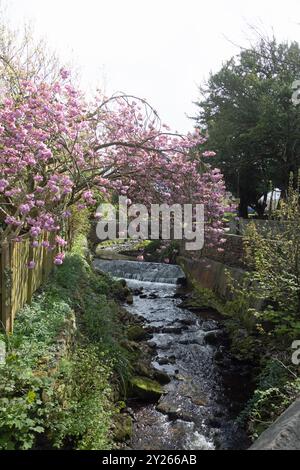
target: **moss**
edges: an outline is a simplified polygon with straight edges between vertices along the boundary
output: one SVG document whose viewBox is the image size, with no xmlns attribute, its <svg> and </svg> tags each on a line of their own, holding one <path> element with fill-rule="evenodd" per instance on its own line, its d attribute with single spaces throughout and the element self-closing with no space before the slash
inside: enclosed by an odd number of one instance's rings
<svg viewBox="0 0 300 470">
<path fill-rule="evenodd" d="M 133 376 L 130 381 L 130 391 L 132 395 L 137 397 L 144 401 L 158 400 L 164 391 L 161 385 L 157 382 L 148 378 L 140 376 Z"/>
<path fill-rule="evenodd" d="M 127 332 L 127 336 L 130 341 L 140 341 L 147 338 L 147 333 L 142 326 L 138 325 L 132 325 L 128 327 Z"/>
<path fill-rule="evenodd" d="M 113 432 L 114 440 L 118 442 L 121 442 L 130 439 L 132 435 L 133 429 L 132 419 L 129 415 L 125 414 L 117 414 L 119 415 L 115 415 L 113 422 Z"/>
</svg>

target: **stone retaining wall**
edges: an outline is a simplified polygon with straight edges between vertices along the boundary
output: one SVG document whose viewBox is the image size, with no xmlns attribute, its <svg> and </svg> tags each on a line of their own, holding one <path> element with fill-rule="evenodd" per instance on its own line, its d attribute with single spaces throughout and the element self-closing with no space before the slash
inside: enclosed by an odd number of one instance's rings
<svg viewBox="0 0 300 470">
<path fill-rule="evenodd" d="M 229 284 L 226 272 L 229 272 L 232 278 L 238 281 L 242 279 L 243 275 L 245 274 L 245 270 L 238 268 L 229 266 L 209 258 L 203 257 L 196 259 L 192 259 L 185 256 L 178 257 L 178 262 L 183 269 L 188 279 L 196 281 L 201 287 L 210 289 L 223 298 L 227 298 L 231 296 L 229 289 Z"/>
</svg>

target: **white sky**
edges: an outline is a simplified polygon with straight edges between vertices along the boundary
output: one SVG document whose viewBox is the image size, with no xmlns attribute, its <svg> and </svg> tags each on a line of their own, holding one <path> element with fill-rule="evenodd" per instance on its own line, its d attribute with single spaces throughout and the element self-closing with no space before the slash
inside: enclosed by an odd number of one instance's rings
<svg viewBox="0 0 300 470">
<path fill-rule="evenodd" d="M 109 93 L 120 91 L 134 94 L 147 99 L 159 113 L 164 121 L 180 132 L 190 130 L 193 124 L 185 115 L 194 115 L 196 107 L 191 103 L 198 98 L 198 85 L 208 77 L 210 71 L 217 71 L 223 62 L 239 51 L 227 38 L 240 45 L 246 45 L 251 36 L 247 24 L 259 26 L 269 31 L 272 26 L 278 39 L 300 40 L 300 0 L 288 0 L 277 2 L 270 0 L 214 0 L 210 1 L 194 0 L 5 0 L 6 14 L 13 27 L 18 27 L 25 21 L 32 21 L 37 35 L 47 38 L 50 47 L 54 48 L 64 61 L 74 63 L 79 69 L 82 79 L 82 86 L 89 90 L 97 86 Z"/>
</svg>

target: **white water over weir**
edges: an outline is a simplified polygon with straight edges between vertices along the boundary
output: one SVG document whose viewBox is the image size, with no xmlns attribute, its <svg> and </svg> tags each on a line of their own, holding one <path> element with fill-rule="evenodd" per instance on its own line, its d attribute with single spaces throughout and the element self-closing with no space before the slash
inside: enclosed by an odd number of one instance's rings
<svg viewBox="0 0 300 470">
<path fill-rule="evenodd" d="M 178 266 L 159 263 L 145 262 L 143 263 L 135 261 L 119 260 L 112 260 L 94 259 L 94 265 L 95 269 L 104 272 L 108 273 L 117 278 L 137 280 L 145 282 L 151 282 L 171 284 L 182 284 L 185 280 L 185 275 L 182 269 Z"/>
</svg>

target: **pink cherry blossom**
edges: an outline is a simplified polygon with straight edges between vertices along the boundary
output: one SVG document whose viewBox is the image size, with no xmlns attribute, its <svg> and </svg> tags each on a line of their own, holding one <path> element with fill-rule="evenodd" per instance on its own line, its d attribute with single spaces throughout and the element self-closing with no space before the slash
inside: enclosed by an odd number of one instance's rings
<svg viewBox="0 0 300 470">
<path fill-rule="evenodd" d="M 54 264 L 60 266 L 58 265 L 62 265 L 65 257 L 65 253 L 60 253 L 56 255 L 54 259 Z"/>
<path fill-rule="evenodd" d="M 152 203 L 200 203 L 205 205 L 205 239 L 207 243 L 218 246 L 222 245 L 225 188 L 221 172 L 207 165 L 200 173 L 201 146 L 206 140 L 198 131 L 184 135 L 172 133 L 167 125 L 161 125 L 156 113 L 144 100 L 118 95 L 109 98 L 99 93 L 91 104 L 87 102 L 82 92 L 74 86 L 69 72 L 63 68 L 56 82 L 51 84 L 37 78 L 33 81 L 20 79 L 19 93 L 15 96 L 4 90 L 0 110 L 0 143 L 1 147 L 0 162 L 0 221 L 4 228 L 2 237 L 8 240 L 14 239 L 24 233 L 29 233 L 32 243 L 36 243 L 43 232 L 55 233 L 56 241 L 51 247 L 42 242 L 42 246 L 55 250 L 66 245 L 60 233 L 63 221 L 71 215 L 70 207 L 82 210 L 94 205 L 100 200 L 110 200 L 113 195 L 124 194 L 129 206 L 132 202 L 143 203 L 147 206 Z M 64 256 L 60 254 L 55 256 L 55 264 L 62 264 Z M 205 151 L 202 156 L 213 156 L 214 152 Z M 198 158 L 191 158 L 191 150 L 193 156 L 198 152 Z"/>
<path fill-rule="evenodd" d="M 216 153 L 212 151 L 206 151 L 202 153 L 203 157 L 212 157 L 216 156 Z"/>
<path fill-rule="evenodd" d="M 32 261 L 29 261 L 28 265 L 28 269 L 34 269 L 36 265 L 35 261 L 31 260 Z"/>
</svg>

